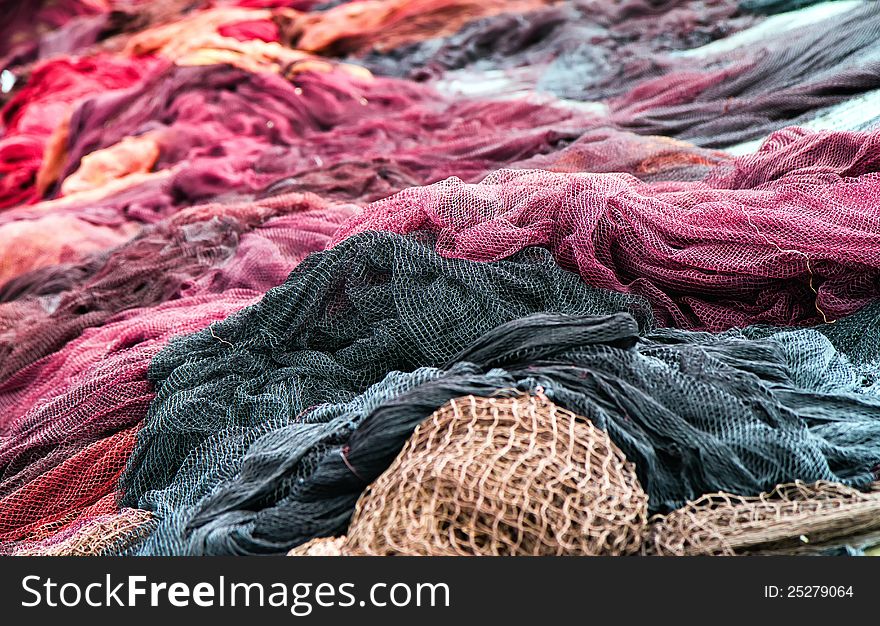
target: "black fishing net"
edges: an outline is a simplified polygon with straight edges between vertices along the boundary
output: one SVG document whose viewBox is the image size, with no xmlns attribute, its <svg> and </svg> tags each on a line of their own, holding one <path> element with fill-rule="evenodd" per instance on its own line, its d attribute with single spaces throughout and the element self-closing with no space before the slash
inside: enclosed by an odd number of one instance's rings
<svg viewBox="0 0 880 626">
<path fill-rule="evenodd" d="M 863 488 L 880 462 L 880 406 L 873 387 L 863 385 L 862 374 L 821 332 L 808 329 L 777 332 L 759 328 L 753 339 L 738 330 L 716 335 L 673 330 L 655 331 L 640 341 L 650 322 L 644 302 L 591 288 L 556 266 L 543 248 L 528 248 L 507 260 L 484 264 L 438 257 L 424 234 L 414 238 L 366 232 L 308 259 L 262 302 L 202 332 L 174 342 L 154 360 L 150 374 L 159 389 L 123 481 L 124 504 L 154 511 L 160 526 L 140 549 L 143 554 L 277 553 L 317 536 L 344 532 L 355 503 L 365 487 L 388 467 L 417 424 L 452 397 L 543 391 L 558 405 L 584 416 L 606 432 L 634 464 L 654 511 L 666 511 L 705 493 L 721 490 L 753 496 L 787 480 L 832 480 Z M 572 315 L 532 314 L 543 310 Z M 619 311 L 636 313 L 595 317 Z"/>
<path fill-rule="evenodd" d="M 126 501 L 152 507 L 169 495 L 160 493 L 152 503 L 149 491 L 169 487 L 190 498 L 206 474 L 226 474 L 255 437 L 297 423 L 310 423 L 314 416 L 300 416 L 304 410 L 323 403 L 344 404 L 391 372 L 440 365 L 487 331 L 503 323 L 541 310 L 591 315 L 630 310 L 646 325 L 650 316 L 648 304 L 636 298 L 589 288 L 574 274 L 559 269 L 547 250 L 532 247 L 502 262 L 486 264 L 442 258 L 433 251 L 433 240 L 380 233 L 367 233 L 349 238 L 330 250 L 312 255 L 297 268 L 284 285 L 274 289 L 258 304 L 198 334 L 173 342 L 151 364 L 150 377 L 157 385 L 157 397 L 142 428 L 123 485 Z M 311 436 L 336 429 L 320 423 Z M 286 454 L 297 454 L 288 446 Z"/>
</svg>

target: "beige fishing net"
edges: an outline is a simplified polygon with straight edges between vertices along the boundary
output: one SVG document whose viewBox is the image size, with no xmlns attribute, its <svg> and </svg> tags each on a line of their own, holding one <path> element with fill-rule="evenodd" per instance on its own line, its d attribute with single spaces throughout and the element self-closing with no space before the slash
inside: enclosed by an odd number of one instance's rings
<svg viewBox="0 0 880 626">
<path fill-rule="evenodd" d="M 629 554 L 638 552 L 647 515 L 647 497 L 637 481 L 633 467 L 607 436 L 585 419 L 554 405 L 544 397 L 482 398 L 470 396 L 450 401 L 421 424 L 391 467 L 368 490 L 358 502 L 343 552 L 374 555 L 562 555 Z"/>
<path fill-rule="evenodd" d="M 781 485 L 769 493 L 750 498 L 721 493 L 706 495 L 667 515 L 654 517 L 645 544 L 647 553 L 666 555 L 729 555 L 745 553 L 788 553 L 806 551 L 822 545 L 833 545 L 837 539 L 850 538 L 880 530 L 880 492 L 864 493 L 836 483 L 820 482 L 810 485 L 796 483 Z"/>
<path fill-rule="evenodd" d="M 706 495 L 667 515 L 647 519 L 647 498 L 630 463 L 604 433 L 582 418 L 559 407 L 541 395 L 506 398 L 465 397 L 450 401 L 422 423 L 392 465 L 360 498 L 347 537 L 316 539 L 289 552 L 299 556 L 362 555 L 720 555 L 809 551 L 880 531 L 880 491 L 865 493 L 831 482 L 786 484 L 754 498 L 721 493 Z"/>
<path fill-rule="evenodd" d="M 293 549 L 288 554 L 288 556 L 349 556 L 353 555 L 351 550 L 346 547 L 347 537 L 335 537 L 319 538 L 312 540 Z"/>
<path fill-rule="evenodd" d="M 154 526 L 152 512 L 137 509 L 125 508 L 115 514 L 99 516 L 51 540 L 20 547 L 13 553 L 18 556 L 96 556 L 123 553 L 128 545 L 150 532 Z"/>
</svg>

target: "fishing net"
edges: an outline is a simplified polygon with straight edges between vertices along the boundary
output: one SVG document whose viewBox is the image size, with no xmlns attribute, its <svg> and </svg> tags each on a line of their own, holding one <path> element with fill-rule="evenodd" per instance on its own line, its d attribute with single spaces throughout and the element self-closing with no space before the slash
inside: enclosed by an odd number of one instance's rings
<svg viewBox="0 0 880 626">
<path fill-rule="evenodd" d="M 274 451 L 281 472 L 308 477 L 324 453 L 355 426 L 365 403 L 379 404 L 385 391 L 380 388 L 365 397 L 356 398 L 370 386 L 397 372 L 410 372 L 424 366 L 439 366 L 488 330 L 536 311 L 556 311 L 592 315 L 630 309 L 647 325 L 648 309 L 638 300 L 585 286 L 576 275 L 561 270 L 544 249 L 531 248 L 498 263 L 480 264 L 438 256 L 431 242 L 385 233 L 364 233 L 305 260 L 282 286 L 270 291 L 259 304 L 209 328 L 206 332 L 175 341 L 154 360 L 149 373 L 158 391 L 123 483 L 124 504 L 161 512 L 162 523 L 147 548 L 163 553 L 189 549 L 198 552 L 283 551 L 314 536 L 319 528 L 335 529 L 345 523 L 362 488 L 325 493 L 331 502 L 309 503 L 306 482 L 282 480 L 285 486 L 272 497 L 278 507 L 267 504 L 246 514 L 239 507 L 252 496 L 246 488 L 214 489 L 242 469 L 254 482 L 265 482 L 268 463 L 252 469 L 240 465 L 250 445 L 261 436 Z M 228 525 L 237 519 L 253 530 L 229 531 Z M 213 503 L 202 514 L 202 499 Z"/>
<path fill-rule="evenodd" d="M 294 48 L 330 55 L 342 55 L 363 53 L 372 49 L 387 50 L 415 41 L 454 33 L 466 23 L 477 18 L 508 11 L 522 13 L 542 7 L 548 0 L 363 0 L 341 5 L 322 12 L 294 15 L 282 25 L 283 40 Z"/>
<path fill-rule="evenodd" d="M 739 0 L 740 10 L 771 14 L 797 10 L 808 6 L 822 2 L 826 2 L 828 0 Z"/>
<path fill-rule="evenodd" d="M 286 195 L 244 207 L 209 205 L 178 214 L 174 219 L 91 266 L 56 277 L 54 283 L 22 279 L 6 286 L 5 294 L 13 300 L 2 306 L 20 311 L 25 303 L 37 302 L 24 328 L 18 319 L 3 331 L 11 351 L 9 375 L 0 383 L 0 526 L 12 542 L 30 525 L 42 526 L 55 517 L 66 519 L 114 490 L 120 471 L 129 457 L 133 435 L 118 445 L 108 446 L 121 430 L 139 425 L 154 395 L 147 377 L 147 365 L 171 337 L 199 330 L 253 302 L 265 290 L 283 281 L 293 266 L 311 250 L 322 248 L 348 210 L 336 211 L 308 197 Z M 73 326 L 79 318 L 98 322 L 68 339 L 54 332 L 66 317 Z M 68 301 L 93 307 L 93 314 L 67 305 Z M 144 287 L 140 290 L 130 290 L 135 279 Z M 54 300 L 55 312 L 42 306 Z M 56 490 L 64 493 L 57 498 L 51 495 Z M 101 478 L 89 479 L 90 472 Z"/>
<path fill-rule="evenodd" d="M 119 554 L 148 534 L 154 526 L 152 516 L 149 512 L 125 508 L 116 513 L 94 517 L 77 526 L 73 526 L 42 542 L 25 542 L 15 548 L 13 553 L 17 556 L 98 556 Z"/>
<path fill-rule="evenodd" d="M 145 375 L 149 362 L 171 337 L 198 330 L 254 301 L 259 293 L 232 289 L 222 296 L 193 296 L 145 310 L 128 311 L 22 371 L 4 383 L 0 395 L 3 418 L 0 424 L 0 545 L 52 536 L 73 522 L 118 511 L 115 495 L 120 475 L 131 454 L 137 430 L 155 394 Z"/>
<path fill-rule="evenodd" d="M 417 429 L 389 470 L 370 486 L 358 504 L 348 532 L 347 546 L 369 555 L 618 555 L 638 552 L 647 515 L 647 497 L 639 486 L 632 467 L 605 434 L 587 421 L 539 397 L 521 396 L 503 399 L 466 397 L 452 401 L 427 418 Z"/>
<path fill-rule="evenodd" d="M 659 4 L 646 0 L 637 0 L 620 3 L 601 0 L 577 0 L 552 5 L 527 12 L 510 11 L 473 20 L 449 36 L 432 38 L 387 50 L 371 51 L 359 60 L 377 74 L 406 77 L 417 80 L 443 76 L 451 70 L 466 69 L 470 72 L 511 70 L 533 90 L 548 91 L 559 96 L 592 99 L 599 93 L 607 95 L 623 91 L 629 82 L 658 67 L 657 58 L 662 51 L 700 46 L 746 27 L 755 21 L 754 17 L 737 14 L 735 2 L 725 0 L 707 3 L 700 0 L 684 0 Z"/>
<path fill-rule="evenodd" d="M 71 122 L 69 153 L 59 177 L 67 186 L 96 152 L 119 152 L 129 136 L 149 127 L 139 148 L 142 161 L 129 168 L 136 170 L 149 163 L 152 170 L 166 171 L 170 179 L 157 190 L 153 179 L 142 183 L 151 189 L 145 198 L 120 206 L 128 217 L 151 222 L 182 207 L 213 200 L 246 199 L 269 190 L 308 191 L 329 199 L 372 201 L 410 186 L 432 182 L 453 174 L 475 181 L 497 167 L 532 156 L 553 152 L 596 123 L 595 117 L 556 106 L 518 101 L 451 101 L 427 86 L 399 80 L 353 76 L 345 70 L 300 72 L 286 77 L 218 65 L 192 67 L 175 67 L 159 72 L 124 93 L 94 96 L 80 105 Z M 115 157 L 103 169 L 119 167 Z M 98 205 L 110 203 L 101 197 Z M 137 205 L 148 204 L 149 212 Z"/>
<path fill-rule="evenodd" d="M 649 553 L 663 555 L 730 555 L 744 553 L 796 553 L 838 541 L 853 542 L 862 534 L 880 531 L 880 496 L 877 492 L 865 493 L 837 484 L 821 482 L 809 485 L 801 483 L 785 484 L 757 497 L 745 498 L 723 493 L 707 495 L 665 516 L 652 520 L 646 545 Z"/>
<path fill-rule="evenodd" d="M 862 488 L 872 483 L 879 460 L 880 404 L 872 386 L 865 388 L 859 370 L 836 352 L 827 338 L 815 330 L 790 331 L 758 340 L 733 332 L 717 335 L 671 330 L 657 331 L 639 342 L 638 325 L 626 314 L 600 318 L 538 314 L 498 325 L 440 366 L 419 355 L 422 364 L 359 362 L 343 351 L 343 384 L 307 363 L 316 356 L 302 349 L 282 354 L 301 334 L 302 324 L 267 326 L 279 314 L 267 306 L 278 289 L 253 308 L 206 333 L 176 342 L 153 363 L 168 368 L 124 482 L 128 501 L 157 512 L 161 525 L 143 546 L 143 553 L 279 553 L 314 537 L 343 533 L 362 490 L 388 468 L 415 428 L 435 410 L 454 397 L 543 392 L 559 406 L 583 416 L 605 432 L 633 463 L 654 512 L 669 511 L 706 493 L 722 490 L 754 496 L 782 482 L 832 480 Z M 454 318 L 450 297 L 421 298 L 410 288 L 409 295 L 434 307 L 420 314 L 418 325 Z M 433 328 L 411 352 L 435 349 L 466 326 L 461 322 Z M 375 366 L 391 372 L 357 396 L 351 382 Z M 460 270 L 491 272 L 512 266 L 446 260 Z M 276 346 L 272 362 L 260 359 L 255 347 L 265 340 Z M 368 233 L 346 241 L 388 241 L 401 245 L 394 236 Z M 336 385 L 320 402 L 314 400 L 317 384 Z M 308 305 L 284 306 L 285 315 L 307 315 Z M 565 272 L 559 272 L 540 283 L 563 285 Z M 262 336 L 245 324 L 262 318 Z M 172 369 L 162 361 L 167 356 L 178 360 Z M 486 313 L 475 313 L 470 320 L 484 320 Z M 273 361 L 291 365 L 271 369 Z M 340 400 L 327 399 L 334 390 Z"/>
<path fill-rule="evenodd" d="M 116 511 L 115 502 L 106 496 L 115 492 L 118 480 L 134 445 L 136 428 L 132 427 L 90 443 L 81 441 L 51 450 L 42 460 L 51 459 L 56 465 L 46 468 L 47 463 L 35 463 L 24 468 L 5 466 L 6 470 L 19 470 L 18 476 L 4 477 L 2 497 L 0 497 L 0 547 L 6 551 L 10 542 L 45 539 L 80 519 L 96 514 L 104 514 Z M 22 474 L 26 472 L 30 475 L 24 480 Z"/>
<path fill-rule="evenodd" d="M 576 271 L 592 286 L 645 297 L 652 303 L 659 325 L 714 330 L 764 323 L 784 325 L 829 322 L 858 310 L 876 298 L 880 282 L 877 231 L 871 211 L 878 191 L 876 133 L 805 133 L 792 130 L 771 135 L 760 152 L 717 167 L 707 182 L 648 184 L 624 174 L 558 174 L 541 171 L 498 170 L 476 185 L 452 178 L 430 186 L 408 189 L 384 201 L 374 202 L 336 234 L 336 241 L 364 230 L 384 230 L 401 233 L 427 229 L 437 234 L 437 249 L 443 256 L 485 261 L 500 259 L 530 245 L 548 246 L 561 266 Z"/>
<path fill-rule="evenodd" d="M 586 130 L 571 142 L 563 143 L 558 150 L 544 154 L 537 154 L 511 164 L 511 169 L 537 169 L 559 173 L 626 173 L 646 182 L 676 181 L 699 181 L 708 177 L 731 160 L 730 155 L 718 151 L 703 149 L 685 142 L 658 136 L 642 136 L 608 127 Z"/>
<path fill-rule="evenodd" d="M 52 59 L 35 67 L 25 86 L 8 101 L 0 113 L 0 127 L 2 131 L 0 138 L 0 210 L 22 203 L 34 202 L 39 196 L 36 189 L 37 177 L 43 163 L 44 151 L 54 130 L 68 118 L 75 103 L 91 93 L 119 90 L 130 86 L 158 65 L 154 59 L 146 58 L 137 62 L 103 55 L 89 58 Z"/>
<path fill-rule="evenodd" d="M 765 136 L 781 127 L 807 121 L 818 110 L 847 100 L 858 94 L 880 88 L 880 13 L 871 1 L 838 15 L 793 30 L 775 39 L 761 41 L 760 45 L 702 58 L 681 58 L 668 62 L 663 72 L 636 85 L 611 103 L 614 120 L 623 128 L 646 134 L 660 134 L 684 139 L 705 147 L 722 147 Z"/>
<path fill-rule="evenodd" d="M 289 551 L 288 556 L 351 556 L 346 544 L 346 536 L 334 537 L 316 538 Z"/>
<path fill-rule="evenodd" d="M 641 553 L 651 555 L 728 555 L 750 553 L 825 552 L 837 542 L 853 543 L 857 537 L 879 529 L 880 496 L 828 482 L 783 484 L 754 498 L 723 493 L 705 495 L 668 514 L 647 519 L 644 493 L 629 463 L 603 432 L 540 396 L 479 398 L 471 396 L 451 400 L 420 424 L 395 461 L 363 494 L 345 536 L 315 539 L 290 551 L 291 556 L 388 555 L 609 555 Z"/>
<path fill-rule="evenodd" d="M 19 318 L 5 327 L 0 321 L 0 383 L 23 368 L 56 351 L 88 329 L 103 325 L 114 315 L 125 310 L 148 307 L 184 296 L 221 292 L 235 288 L 264 291 L 282 282 L 291 269 L 310 252 L 323 248 L 332 234 L 352 212 L 348 207 L 330 207 L 314 195 L 289 194 L 255 204 L 237 205 L 206 205 L 186 210 L 148 229 L 125 245 L 71 267 L 22 275 L 0 287 L 0 310 L 9 309 L 9 320 Z M 46 277 L 55 272 L 54 288 L 64 289 L 51 292 Z M 57 274 L 59 269 L 74 278 L 65 279 Z"/>
</svg>

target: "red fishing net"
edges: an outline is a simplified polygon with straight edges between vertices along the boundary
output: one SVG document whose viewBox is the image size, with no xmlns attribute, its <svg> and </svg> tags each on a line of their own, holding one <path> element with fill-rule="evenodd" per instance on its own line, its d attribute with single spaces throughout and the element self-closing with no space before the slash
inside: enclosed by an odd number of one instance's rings
<svg viewBox="0 0 880 626">
<path fill-rule="evenodd" d="M 157 61 L 147 58 L 137 61 L 107 56 L 88 58 L 64 58 L 48 61 L 34 70 L 25 86 L 6 105 L 0 114 L 3 132 L 0 142 L 0 209 L 37 199 L 34 187 L 36 176 L 43 162 L 44 150 L 53 131 L 69 114 L 74 103 L 87 95 L 127 87 L 136 82 L 144 72 L 148 72 Z"/>
</svg>

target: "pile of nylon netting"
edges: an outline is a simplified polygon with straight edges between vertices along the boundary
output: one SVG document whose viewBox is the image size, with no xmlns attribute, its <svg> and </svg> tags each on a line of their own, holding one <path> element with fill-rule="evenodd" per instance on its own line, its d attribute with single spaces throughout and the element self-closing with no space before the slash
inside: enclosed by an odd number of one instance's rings
<svg viewBox="0 0 880 626">
<path fill-rule="evenodd" d="M 0 28 L 0 555 L 399 554 L 717 554 L 858 551 L 877 533 L 877 482 L 880 475 L 880 231 L 876 208 L 880 191 L 880 7 L 865 0 L 167 0 L 37 0 L 8 7 Z"/>
<path fill-rule="evenodd" d="M 528 246 L 547 246 L 561 266 L 578 272 L 588 284 L 648 298 L 661 325 L 716 330 L 757 323 L 792 324 L 828 322 L 854 312 L 877 297 L 880 286 L 880 233 L 873 207 L 880 192 L 880 146 L 877 133 L 807 133 L 789 130 L 773 134 L 758 152 L 719 167 L 705 181 L 664 185 L 645 183 L 627 174 L 552 174 L 542 170 L 496 172 L 476 185 L 453 179 L 409 190 L 369 206 L 337 234 L 337 240 L 368 229 L 403 233 L 426 229 L 437 233 L 437 250 L 445 256 L 483 261 L 499 259 Z"/>
<path fill-rule="evenodd" d="M 829 480 L 868 488 L 880 463 L 880 403 L 866 379 L 869 368 L 852 365 L 819 330 L 782 332 L 753 340 L 738 332 L 715 335 L 670 330 L 656 331 L 639 340 L 639 324 L 629 313 L 600 317 L 581 317 L 627 310 L 640 316 L 645 331 L 649 317 L 639 300 L 591 288 L 553 263 L 545 249 L 531 247 L 506 260 L 482 264 L 441 257 L 432 251 L 434 241 L 364 232 L 304 261 L 283 286 L 271 291 L 260 304 L 183 341 L 175 341 L 152 363 L 150 375 L 159 387 L 123 480 L 124 504 L 161 511 L 163 521 L 143 549 L 148 553 L 271 553 L 344 528 L 360 492 L 386 468 L 419 421 L 450 398 L 468 394 L 491 395 L 501 389 L 544 390 L 548 397 L 603 428 L 634 464 L 655 512 L 669 510 L 716 489 L 752 496 L 783 482 Z M 537 310 L 573 315 L 558 317 Z"/>
<path fill-rule="evenodd" d="M 641 554 L 686 555 L 782 554 L 802 552 L 806 545 L 812 553 L 828 553 L 847 535 L 877 532 L 880 500 L 877 493 L 865 493 L 829 482 L 783 484 L 752 499 L 715 492 L 668 514 L 647 517 L 645 492 L 620 449 L 588 420 L 556 406 L 540 393 L 536 396 L 478 398 L 473 396 L 452 399 L 422 422 L 393 463 L 360 497 L 346 535 L 335 538 L 317 538 L 290 551 L 291 556 L 406 555 L 410 556 L 613 555 Z"/>
</svg>

